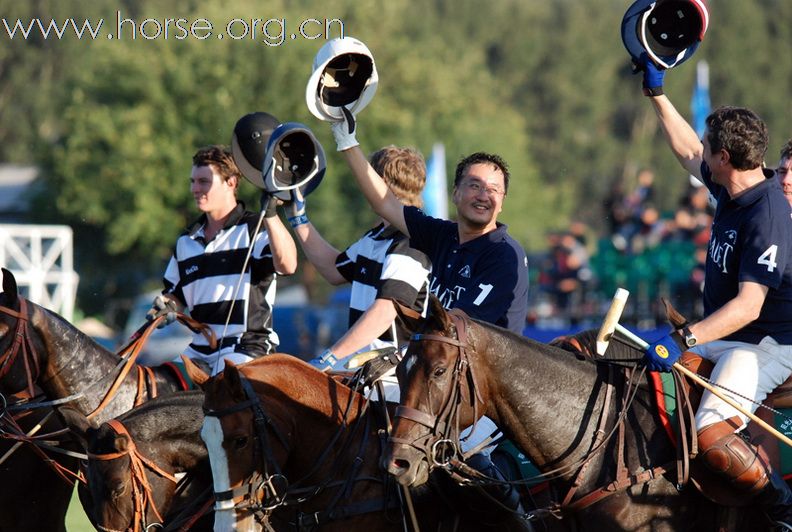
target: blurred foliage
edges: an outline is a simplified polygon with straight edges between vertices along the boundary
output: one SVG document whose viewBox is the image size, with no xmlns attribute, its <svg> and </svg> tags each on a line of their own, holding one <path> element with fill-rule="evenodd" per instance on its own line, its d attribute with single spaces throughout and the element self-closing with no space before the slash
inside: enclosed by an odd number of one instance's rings
<svg viewBox="0 0 792 532">
<path fill-rule="evenodd" d="M 286 39 L 281 46 L 266 46 L 261 39 L 216 39 L 217 27 L 234 18 L 283 18 L 289 34 L 306 18 L 342 20 L 345 34 L 363 39 L 375 55 L 380 75 L 380 87 L 372 104 L 360 116 L 359 139 L 369 152 L 389 143 L 415 146 L 428 155 L 435 141 L 445 143 L 449 177 L 458 159 L 475 150 L 495 151 L 511 164 L 513 178 L 502 219 L 528 250 L 541 248 L 545 233 L 579 218 L 597 229 L 604 226 L 601 201 L 615 179 L 630 183 L 642 165 L 655 168 L 664 209 L 674 205 L 686 179 L 663 142 L 653 112 L 640 93 L 640 78 L 633 75 L 618 30 L 629 0 L 496 0 L 486 4 L 473 0 L 310 1 L 194 0 L 95 0 L 89 4 L 76 0 L 0 0 L 0 12 L 8 25 L 18 18 L 105 20 L 98 39 L 4 38 L 0 51 L 0 161 L 40 165 L 46 186 L 35 200 L 35 222 L 71 224 L 75 231 L 77 266 L 81 274 L 80 305 L 92 312 L 109 296 L 130 295 L 157 284 L 178 232 L 196 215 L 188 184 L 192 153 L 203 144 L 228 143 L 234 123 L 241 115 L 261 109 L 287 121 L 300 121 L 313 128 L 329 154 L 328 173 L 321 187 L 309 199 L 309 215 L 330 241 L 341 248 L 355 239 L 374 219 L 335 149 L 328 126 L 309 115 L 303 97 L 312 58 L 324 40 Z M 711 27 L 694 60 L 668 74 L 666 88 L 682 113 L 689 117 L 689 99 L 695 75 L 695 60 L 705 59 L 710 63 L 712 104 L 750 105 L 767 120 L 771 133 L 770 165 L 790 132 L 792 63 L 785 31 L 792 25 L 792 2 L 785 0 L 711 0 Z M 130 19 L 203 18 L 213 21 L 216 34 L 207 39 L 134 39 L 128 23 L 121 39 L 108 39 L 118 15 Z M 248 183 L 241 194 L 250 207 L 258 208 L 257 192 Z"/>
</svg>

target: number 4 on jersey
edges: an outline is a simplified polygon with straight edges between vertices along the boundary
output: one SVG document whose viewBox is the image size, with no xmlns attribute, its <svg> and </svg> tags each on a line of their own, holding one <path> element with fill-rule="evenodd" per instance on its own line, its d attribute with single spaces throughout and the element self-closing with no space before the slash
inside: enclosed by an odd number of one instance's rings
<svg viewBox="0 0 792 532">
<path fill-rule="evenodd" d="M 768 272 L 772 273 L 777 266 L 776 258 L 777 252 L 777 245 L 772 245 L 757 259 L 757 263 L 763 265 L 767 266 Z"/>
</svg>

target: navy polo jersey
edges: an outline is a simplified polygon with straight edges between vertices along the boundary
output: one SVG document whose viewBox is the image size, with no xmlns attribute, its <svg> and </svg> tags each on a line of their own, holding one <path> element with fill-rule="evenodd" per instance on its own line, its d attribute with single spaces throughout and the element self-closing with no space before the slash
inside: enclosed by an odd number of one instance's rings
<svg viewBox="0 0 792 532">
<path fill-rule="evenodd" d="M 521 335 L 525 325 L 528 301 L 528 274 L 527 259 L 523 248 L 508 234 L 506 225 L 499 224 L 495 230 L 470 241 L 460 244 L 457 223 L 428 216 L 416 207 L 404 207 L 404 216 L 410 236 L 410 245 L 426 254 L 433 264 L 430 279 L 430 291 L 437 296 L 446 309 L 459 308 L 472 317 L 506 328 Z"/>
<path fill-rule="evenodd" d="M 765 169 L 765 180 L 732 199 L 725 188 L 713 182 L 711 172 L 706 163 L 702 163 L 701 172 L 706 185 L 717 201 L 707 257 L 704 296 L 705 315 L 710 315 L 738 295 L 739 282 L 754 282 L 768 287 L 768 293 L 758 319 L 724 339 L 758 344 L 766 335 L 783 344 L 792 344 L 792 210 L 772 172 Z"/>
</svg>

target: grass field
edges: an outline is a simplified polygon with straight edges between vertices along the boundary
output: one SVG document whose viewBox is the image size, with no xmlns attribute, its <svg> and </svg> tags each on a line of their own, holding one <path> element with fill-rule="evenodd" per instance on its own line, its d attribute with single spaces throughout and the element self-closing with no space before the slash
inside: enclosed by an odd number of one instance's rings
<svg viewBox="0 0 792 532">
<path fill-rule="evenodd" d="M 66 528 L 68 532 L 91 532 L 95 530 L 87 518 L 77 495 L 77 492 L 75 488 L 66 518 Z"/>
</svg>

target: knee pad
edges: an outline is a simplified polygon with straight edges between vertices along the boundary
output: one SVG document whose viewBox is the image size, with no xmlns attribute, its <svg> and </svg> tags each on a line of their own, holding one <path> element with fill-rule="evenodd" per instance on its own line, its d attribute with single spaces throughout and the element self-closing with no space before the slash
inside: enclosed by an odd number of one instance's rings
<svg viewBox="0 0 792 532">
<path fill-rule="evenodd" d="M 768 484 L 769 468 L 760 457 L 756 448 L 734 432 L 734 426 L 726 422 L 720 422 L 708 426 L 698 432 L 699 454 L 699 460 L 711 471 L 720 477 L 728 480 L 735 489 L 745 494 L 755 494 L 761 491 Z"/>
</svg>

